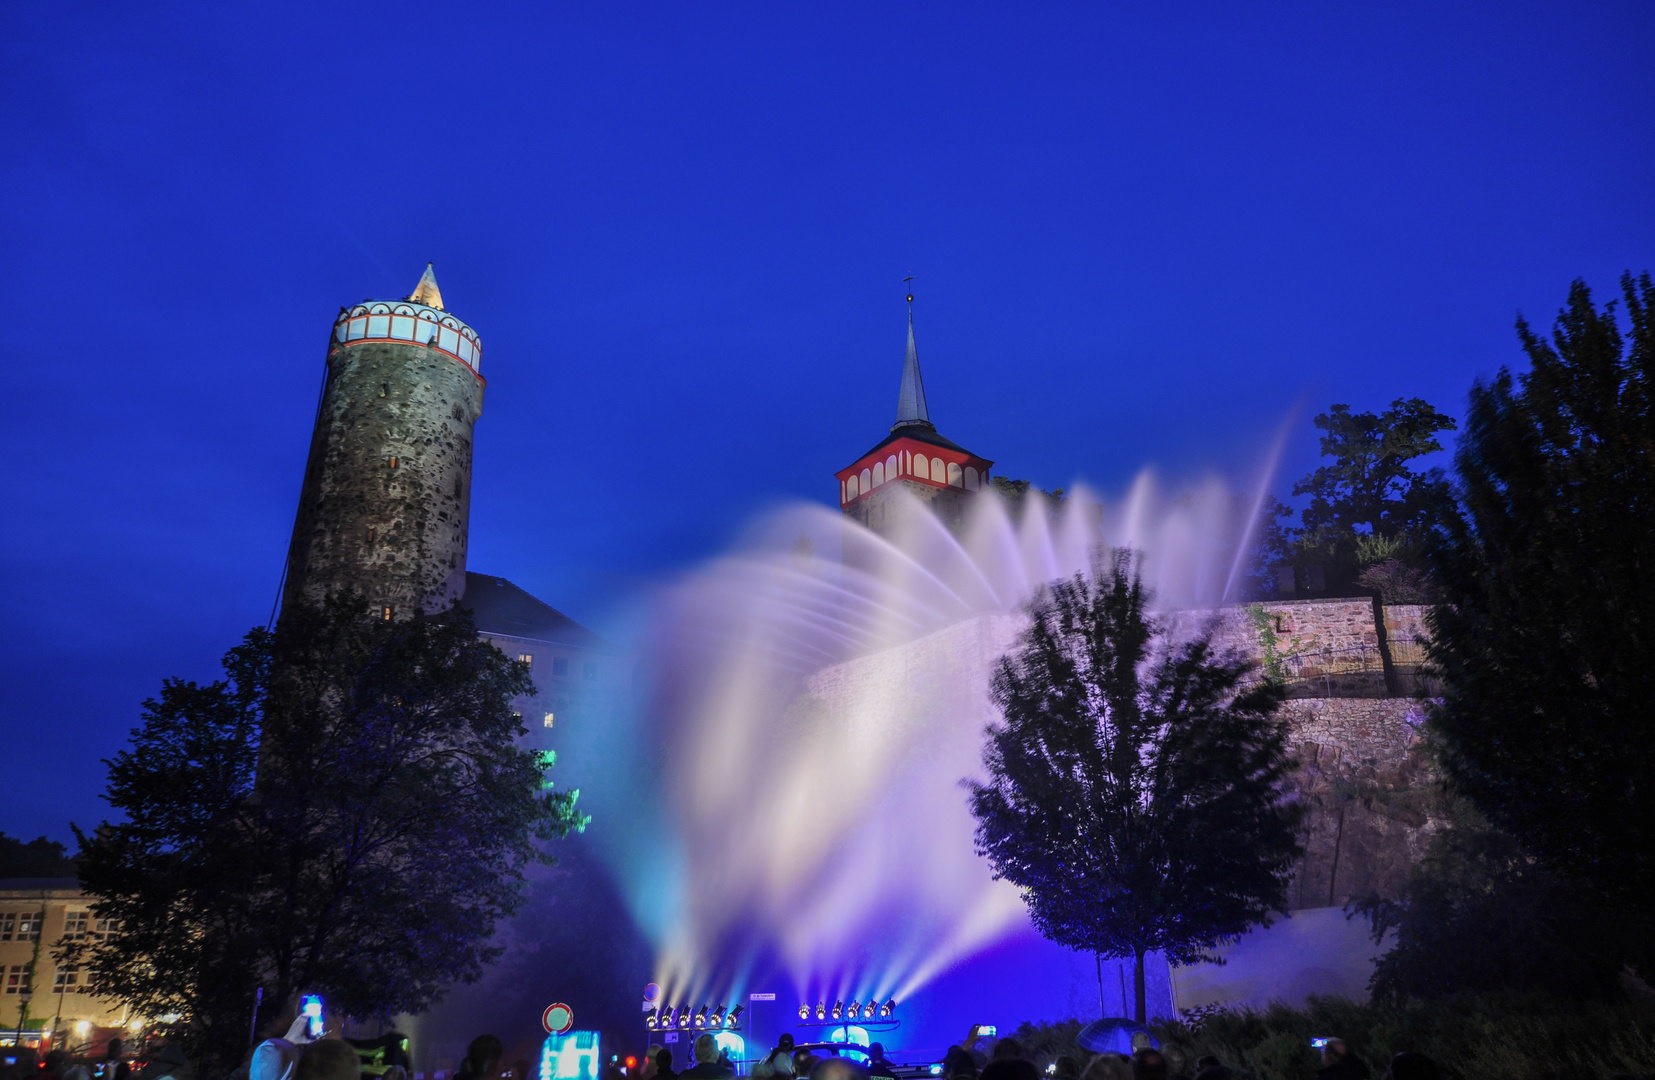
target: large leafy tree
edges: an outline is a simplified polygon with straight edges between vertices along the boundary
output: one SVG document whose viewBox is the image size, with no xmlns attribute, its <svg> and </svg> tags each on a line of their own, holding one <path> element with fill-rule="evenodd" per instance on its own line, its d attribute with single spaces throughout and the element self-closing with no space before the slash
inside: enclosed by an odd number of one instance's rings
<svg viewBox="0 0 1655 1080">
<path fill-rule="evenodd" d="M 987 857 L 996 875 L 1023 888 L 1034 925 L 1051 940 L 1106 957 L 1133 957 L 1136 1018 L 1145 1021 L 1144 957 L 1162 950 L 1173 964 L 1202 960 L 1209 949 L 1286 910 L 1288 880 L 1302 849 L 1299 832 L 1302 809 L 1279 792 L 1289 768 L 1278 688 L 1263 680 L 1244 685 L 1245 664 L 1216 652 L 1207 634 L 1178 638 L 1153 618 L 1132 556 L 1118 552 L 1106 566 L 1050 586 L 1030 604 L 1031 623 L 1014 652 L 999 661 L 991 691 L 1003 722 L 991 727 L 985 754 L 988 782 L 969 784 L 978 852 Z"/>
<path fill-rule="evenodd" d="M 1336 594 L 1353 589 L 1380 589 L 1390 602 L 1419 602 L 1426 587 L 1421 572 L 1424 546 L 1436 535 L 1452 500 L 1442 470 L 1417 468 L 1417 459 L 1444 449 L 1437 435 L 1455 428 L 1454 421 L 1420 398 L 1398 399 L 1382 412 L 1353 412 L 1347 404 L 1336 404 L 1312 421 L 1322 433 L 1319 450 L 1327 462 L 1294 484 L 1292 495 L 1310 497 L 1300 516 L 1301 526 L 1288 532 L 1295 550 L 1289 560 L 1300 565 L 1301 582 L 1309 584 L 1311 567 L 1319 568 L 1320 587 Z M 1275 503 L 1276 517 L 1287 509 Z"/>
<path fill-rule="evenodd" d="M 1431 657 L 1443 675 L 1444 697 L 1432 715 L 1448 780 L 1494 823 L 1571 885 L 1645 914 L 1655 883 L 1655 326 L 1655 288 L 1648 274 L 1621 279 L 1627 325 L 1623 331 L 1612 303 L 1598 309 L 1584 283 L 1576 281 L 1548 339 L 1519 319 L 1518 333 L 1531 368 L 1520 376 L 1506 370 L 1472 390 L 1465 434 L 1456 455 L 1460 507 L 1434 560 L 1445 603 L 1433 610 Z"/>
<path fill-rule="evenodd" d="M 488 941 L 497 921 L 520 907 L 526 865 L 546 858 L 542 844 L 583 825 L 572 793 L 555 792 L 544 776 L 551 759 L 516 745 L 524 730 L 510 703 L 532 689 L 524 667 L 482 641 L 463 610 L 442 621 L 387 622 L 364 617 L 361 597 L 343 596 L 319 607 L 288 609 L 274 634 L 256 629 L 224 657 L 225 679 L 208 685 L 167 679 L 126 749 L 110 760 L 107 799 L 124 817 L 81 836 L 80 876 L 101 917 L 120 921 L 120 933 L 90 945 L 88 959 L 104 991 L 148 1015 L 183 1015 L 187 1042 L 211 1073 L 243 1052 L 256 988 L 264 987 L 265 1014 L 273 1014 L 300 992 L 320 992 L 339 1013 L 364 1018 L 424 1010 L 449 983 L 472 981 L 499 950 Z"/>
</svg>

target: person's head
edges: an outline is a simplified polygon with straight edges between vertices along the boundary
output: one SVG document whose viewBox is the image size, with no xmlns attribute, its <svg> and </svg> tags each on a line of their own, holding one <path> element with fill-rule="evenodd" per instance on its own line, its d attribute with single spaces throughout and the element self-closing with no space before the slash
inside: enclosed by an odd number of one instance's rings
<svg viewBox="0 0 1655 1080">
<path fill-rule="evenodd" d="M 1216 1057 L 1209 1055 L 1204 1055 L 1196 1060 L 1194 1068 L 1196 1073 L 1200 1073 L 1210 1068 L 1223 1067 L 1221 1061 Z"/>
<path fill-rule="evenodd" d="M 381 1080 L 407 1080 L 407 1071 L 401 1065 L 392 1065 L 381 1075 Z"/>
<path fill-rule="evenodd" d="M 718 1048 L 716 1040 L 711 1033 L 703 1033 L 694 1040 L 693 1051 L 697 1064 L 716 1061 L 718 1057 Z"/>
<path fill-rule="evenodd" d="M 805 1077 L 810 1074 L 814 1066 L 818 1063 L 818 1059 L 807 1049 L 799 1049 L 794 1052 L 793 1059 L 793 1073 L 795 1077 Z"/>
<path fill-rule="evenodd" d="M 981 1080 L 1041 1080 L 1038 1071 L 1033 1063 L 1021 1058 L 1001 1058 L 990 1062 L 981 1072 Z"/>
<path fill-rule="evenodd" d="M 1420 1053 L 1406 1051 L 1397 1054 L 1391 1059 L 1387 1073 L 1387 1080 L 1440 1080 L 1440 1071 L 1434 1060 Z"/>
<path fill-rule="evenodd" d="M 868 1052 L 870 1060 L 876 1062 L 881 1062 L 885 1060 L 885 1052 L 882 1043 L 877 1041 L 870 1043 Z"/>
<path fill-rule="evenodd" d="M 466 1056 L 460 1070 L 473 1080 L 490 1080 L 498 1074 L 503 1053 L 503 1044 L 499 1037 L 491 1034 L 485 1034 L 474 1038 L 468 1046 Z"/>
<path fill-rule="evenodd" d="M 851 1059 L 834 1056 L 827 1056 L 816 1062 L 809 1073 L 809 1080 L 867 1080 L 868 1074 L 866 1069 L 859 1063 Z"/>
<path fill-rule="evenodd" d="M 1168 1070 L 1166 1059 L 1158 1050 L 1146 1048 L 1135 1052 L 1130 1069 L 1135 1080 L 1167 1080 Z"/>
<path fill-rule="evenodd" d="M 124 1046 L 122 1039 L 115 1037 L 109 1040 L 106 1052 L 106 1057 L 110 1059 L 119 1058 L 123 1052 Z"/>
<path fill-rule="evenodd" d="M 44 1065 L 49 1072 L 61 1073 L 63 1067 L 68 1058 L 67 1053 L 61 1049 L 54 1049 L 45 1054 Z"/>
<path fill-rule="evenodd" d="M 1022 1046 L 1010 1037 L 999 1039 L 995 1045 L 991 1057 L 993 1061 L 1012 1060 L 1023 1058 Z"/>
<path fill-rule="evenodd" d="M 1079 1062 L 1074 1057 L 1067 1055 L 1060 1055 L 1054 1060 L 1052 1074 L 1059 1080 L 1078 1080 L 1080 1072 Z"/>
<path fill-rule="evenodd" d="M 1098 1054 L 1088 1063 L 1081 1080 L 1132 1080 L 1132 1071 L 1130 1063 L 1123 1055 L 1108 1052 Z"/>
<path fill-rule="evenodd" d="M 943 1071 L 945 1076 L 952 1080 L 963 1077 L 974 1078 L 977 1072 L 975 1063 L 969 1052 L 959 1046 L 952 1047 L 946 1052 L 943 1064 Z"/>
<path fill-rule="evenodd" d="M 361 1080 L 361 1060 L 355 1048 L 339 1038 L 323 1038 L 307 1045 L 300 1054 L 292 1075 L 294 1080 Z"/>
<path fill-rule="evenodd" d="M 662 1047 L 655 1053 L 655 1061 L 658 1072 L 662 1073 L 666 1073 L 671 1071 L 673 1060 L 673 1056 L 670 1048 Z"/>
<path fill-rule="evenodd" d="M 782 1051 L 791 1054 L 795 1044 L 793 1036 L 789 1033 L 784 1033 L 778 1038 L 777 1048 Z"/>
<path fill-rule="evenodd" d="M 287 1080 L 292 1074 L 300 1054 L 298 1047 L 284 1039 L 267 1039 L 256 1047 L 249 1065 L 249 1080 Z"/>
</svg>

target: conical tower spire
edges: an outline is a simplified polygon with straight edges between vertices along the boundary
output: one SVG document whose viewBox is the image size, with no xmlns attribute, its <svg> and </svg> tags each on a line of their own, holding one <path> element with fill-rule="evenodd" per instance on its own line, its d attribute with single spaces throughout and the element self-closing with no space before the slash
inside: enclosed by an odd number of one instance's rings
<svg viewBox="0 0 1655 1080">
<path fill-rule="evenodd" d="M 910 293 L 907 298 L 909 306 L 908 333 L 896 420 L 891 430 L 912 425 L 933 426 L 929 420 L 915 340 L 912 309 L 913 297 Z"/>
<path fill-rule="evenodd" d="M 429 263 L 413 293 L 408 299 L 412 302 L 420 303 L 438 310 L 444 310 L 442 299 L 434 274 L 434 265 Z"/>
</svg>

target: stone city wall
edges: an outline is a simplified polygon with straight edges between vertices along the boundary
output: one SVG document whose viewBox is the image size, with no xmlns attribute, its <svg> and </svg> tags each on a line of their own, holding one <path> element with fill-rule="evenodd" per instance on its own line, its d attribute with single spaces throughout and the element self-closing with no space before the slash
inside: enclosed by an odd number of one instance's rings
<svg viewBox="0 0 1655 1080">
<path fill-rule="evenodd" d="M 1289 892 L 1292 907 L 1305 908 L 1342 904 L 1371 893 L 1395 897 L 1436 829 L 1438 798 L 1419 734 L 1426 704 L 1407 677 L 1415 661 L 1391 662 L 1389 674 L 1371 599 L 1273 603 L 1171 615 L 1176 632 L 1211 625 L 1216 641 L 1266 669 L 1270 651 L 1291 695 L 1282 707 L 1297 768 L 1289 785 L 1307 806 L 1306 854 Z M 1014 645 L 1022 618 L 1003 614 L 980 616 L 902 646 L 823 669 L 808 680 L 808 692 L 836 711 L 853 701 L 878 701 L 877 711 L 932 729 L 938 742 L 935 758 L 964 774 L 979 774 L 984 726 L 997 719 L 987 693 L 994 662 Z M 1417 647 L 1425 630 L 1422 607 L 1386 607 L 1384 644 Z"/>
</svg>

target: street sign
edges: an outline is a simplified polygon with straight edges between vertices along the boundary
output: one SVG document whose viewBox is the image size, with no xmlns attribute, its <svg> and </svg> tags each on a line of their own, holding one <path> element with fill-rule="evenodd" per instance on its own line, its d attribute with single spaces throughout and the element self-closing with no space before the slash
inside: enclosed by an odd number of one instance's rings
<svg viewBox="0 0 1655 1080">
<path fill-rule="evenodd" d="M 543 1014 L 542 1021 L 544 1030 L 553 1035 L 565 1033 L 571 1029 L 573 1024 L 573 1016 L 572 1009 L 567 1004 L 559 1003 L 554 1003 L 547 1008 Z"/>
</svg>

